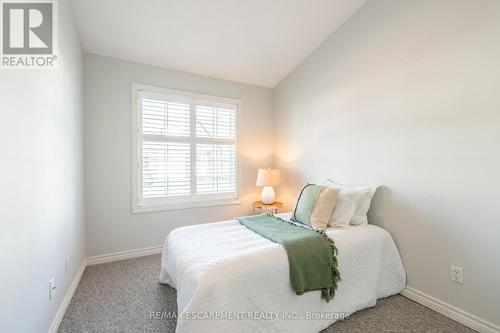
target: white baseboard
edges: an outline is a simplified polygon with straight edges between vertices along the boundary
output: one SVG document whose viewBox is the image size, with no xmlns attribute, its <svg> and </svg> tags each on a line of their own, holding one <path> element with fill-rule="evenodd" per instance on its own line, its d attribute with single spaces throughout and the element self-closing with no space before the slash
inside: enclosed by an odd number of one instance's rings
<svg viewBox="0 0 500 333">
<path fill-rule="evenodd" d="M 496 333 L 500 332 L 500 327 L 496 325 L 478 317 L 460 309 L 422 292 L 410 287 L 406 287 L 400 294 L 435 311 L 470 328 L 479 332 L 490 333 Z"/>
<path fill-rule="evenodd" d="M 117 252 L 108 254 L 89 257 L 87 259 L 87 265 L 89 266 L 106 263 L 118 261 L 135 258 L 157 254 L 161 253 L 163 248 L 162 246 L 153 246 L 155 247 L 150 247 L 132 250 L 126 251 Z"/>
<path fill-rule="evenodd" d="M 80 267 L 63 300 L 50 327 L 49 328 L 48 333 L 56 333 L 63 318 L 80 281 L 84 271 L 87 265 L 85 257 Z"/>
<path fill-rule="evenodd" d="M 162 253 L 163 246 L 156 246 L 154 247 L 150 247 L 133 250 L 119 252 L 85 258 L 82 263 L 69 289 L 64 298 L 48 331 L 48 333 L 56 333 L 63 318 L 80 281 L 86 267 L 94 265 L 112 262 L 129 259 Z"/>
<path fill-rule="evenodd" d="M 406 287 L 400 294 L 441 314 L 466 326 L 479 332 L 490 333 L 500 333 L 500 326 L 496 325 L 478 317 L 460 309 L 422 292 L 411 287 Z M 89 257 L 84 260 L 71 285 L 49 329 L 49 333 L 56 333 L 59 326 L 86 267 L 94 265 L 136 258 L 161 253 L 163 248 L 162 246 L 157 246 L 118 252 L 102 255 Z"/>
</svg>

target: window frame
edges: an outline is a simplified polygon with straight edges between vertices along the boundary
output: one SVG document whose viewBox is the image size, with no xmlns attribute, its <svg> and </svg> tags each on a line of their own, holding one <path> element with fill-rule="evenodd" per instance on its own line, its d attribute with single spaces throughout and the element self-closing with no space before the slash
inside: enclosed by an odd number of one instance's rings
<svg viewBox="0 0 500 333">
<path fill-rule="evenodd" d="M 239 154 L 240 134 L 240 122 L 242 110 L 242 102 L 238 99 L 202 94 L 142 84 L 132 82 L 131 89 L 132 123 L 132 213 L 138 213 L 199 207 L 242 204 L 239 200 L 240 195 L 242 162 Z M 178 137 L 172 136 L 168 138 L 168 142 L 182 142 L 192 144 L 213 143 L 211 144 L 234 142 L 235 148 L 236 177 L 235 182 L 236 189 L 234 193 L 193 194 L 168 198 L 148 198 L 146 203 L 141 200 L 142 185 L 141 166 L 142 155 L 141 144 L 143 140 L 142 133 L 140 94 L 170 96 L 176 101 L 184 99 L 190 103 L 190 137 Z M 235 126 L 235 139 L 196 138 L 195 109 L 191 103 L 194 100 L 200 101 L 201 105 L 209 103 L 211 104 L 236 105 Z M 195 186 L 196 178 L 196 166 L 192 167 L 190 162 L 191 180 L 191 190 Z M 191 149 L 191 161 L 196 161 L 195 149 Z"/>
</svg>

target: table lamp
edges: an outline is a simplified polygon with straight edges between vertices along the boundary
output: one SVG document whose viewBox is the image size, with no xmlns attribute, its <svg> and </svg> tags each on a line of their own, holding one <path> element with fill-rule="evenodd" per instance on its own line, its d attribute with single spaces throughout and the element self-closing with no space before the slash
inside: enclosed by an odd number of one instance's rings
<svg viewBox="0 0 500 333">
<path fill-rule="evenodd" d="M 262 186 L 263 188 L 261 194 L 261 201 L 265 204 L 270 204 L 274 203 L 275 199 L 275 192 L 273 186 L 279 185 L 280 179 L 280 173 L 279 169 L 274 169 L 269 168 L 265 169 L 258 169 L 258 173 L 256 182 L 256 186 Z"/>
</svg>

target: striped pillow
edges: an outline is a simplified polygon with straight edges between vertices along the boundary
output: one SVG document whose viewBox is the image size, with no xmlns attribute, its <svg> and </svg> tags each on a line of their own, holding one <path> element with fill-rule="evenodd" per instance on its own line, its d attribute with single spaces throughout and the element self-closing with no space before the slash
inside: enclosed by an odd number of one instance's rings
<svg viewBox="0 0 500 333">
<path fill-rule="evenodd" d="M 320 229 L 322 230 L 326 228 L 336 202 L 340 189 L 335 187 L 321 186 L 313 184 L 308 184 L 303 187 L 298 198 L 292 217 L 293 221 L 307 225 L 315 229 Z"/>
</svg>

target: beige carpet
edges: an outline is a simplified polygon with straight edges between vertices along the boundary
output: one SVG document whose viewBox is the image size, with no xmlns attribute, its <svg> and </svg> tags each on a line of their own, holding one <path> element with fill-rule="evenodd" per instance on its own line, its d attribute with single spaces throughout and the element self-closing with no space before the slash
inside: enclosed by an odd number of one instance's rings
<svg viewBox="0 0 500 333">
<path fill-rule="evenodd" d="M 176 319 L 150 319 L 150 312 L 177 312 L 176 292 L 173 288 L 158 283 L 160 264 L 160 255 L 155 255 L 136 259 L 88 267 L 85 271 L 60 327 L 58 332 L 175 332 Z M 473 331 L 427 308 L 399 295 L 380 300 L 375 307 L 359 311 L 346 320 L 337 322 L 322 332 L 450 332 L 457 333 Z"/>
</svg>

